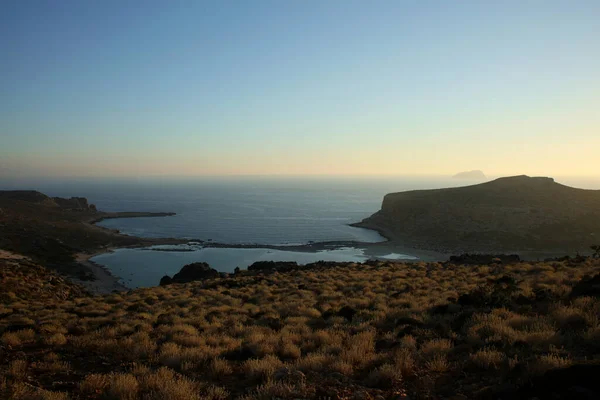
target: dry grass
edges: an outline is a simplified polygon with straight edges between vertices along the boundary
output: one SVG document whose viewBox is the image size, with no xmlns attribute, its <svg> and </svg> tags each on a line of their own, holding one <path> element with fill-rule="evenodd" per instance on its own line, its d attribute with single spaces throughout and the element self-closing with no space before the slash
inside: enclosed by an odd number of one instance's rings
<svg viewBox="0 0 600 400">
<path fill-rule="evenodd" d="M 252 379 L 256 379 L 264 381 L 270 378 L 275 372 L 279 368 L 284 364 L 277 357 L 272 355 L 269 355 L 264 358 L 260 359 L 251 359 L 246 361 L 242 366 L 242 368 L 246 376 Z"/>
<path fill-rule="evenodd" d="M 0 340 L 3 344 L 15 347 L 30 343 L 35 340 L 35 331 L 32 329 L 25 329 L 14 332 L 8 332 L 3 334 Z M 10 321 L 15 324 L 23 323 L 23 319 L 19 318 L 14 318 Z M 25 319 L 26 323 L 32 321 L 28 319 Z"/>
<path fill-rule="evenodd" d="M 7 357 L 0 364 L 0 398 L 65 398 L 66 394 L 54 389 L 50 382 L 76 379 L 69 394 L 76 398 L 139 399 L 311 398 L 318 395 L 345 398 L 350 391 L 385 397 L 408 391 L 414 399 L 433 397 L 437 389 L 469 396 L 471 389 L 503 384 L 506 371 L 523 369 L 529 377 L 599 355 L 600 347 L 600 300 L 588 297 L 569 299 L 570 288 L 584 276 L 600 272 L 600 261 L 588 260 L 574 267 L 562 262 L 514 264 L 501 267 L 444 265 L 437 263 L 405 263 L 347 264 L 272 274 L 239 276 L 228 280 L 142 289 L 120 294 L 47 299 L 1 291 L 3 317 L 0 321 L 0 345 Z M 460 306 L 455 299 L 508 273 L 515 278 L 521 303 L 511 301 L 485 306 Z M 335 314 L 345 306 L 355 311 L 351 319 Z M 549 300 L 537 302 L 536 298 L 542 291 Z"/>
<path fill-rule="evenodd" d="M 28 366 L 27 361 L 23 360 L 13 360 L 8 366 L 7 372 L 9 376 L 17 380 L 25 378 Z"/>
<path fill-rule="evenodd" d="M 429 372 L 436 373 L 443 373 L 448 371 L 449 365 L 448 361 L 444 355 L 438 354 L 431 359 L 425 363 L 426 368 Z"/>
<path fill-rule="evenodd" d="M 55 333 L 45 338 L 44 339 L 44 343 L 51 346 L 61 346 L 66 344 L 67 340 L 64 334 L 60 333 Z"/>
<path fill-rule="evenodd" d="M 499 351 L 491 349 L 486 348 L 478 351 L 470 356 L 470 359 L 473 364 L 479 368 L 486 369 L 497 369 L 505 359 L 505 354 Z"/>
<path fill-rule="evenodd" d="M 139 389 L 139 384 L 136 378 L 130 374 L 114 374 L 108 378 L 108 384 L 106 388 L 106 397 L 110 399 L 119 400 L 133 400 L 138 397 Z"/>
<path fill-rule="evenodd" d="M 572 364 L 572 360 L 568 359 L 568 358 L 553 354 L 549 354 L 547 355 L 543 355 L 538 357 L 534 360 L 528 365 L 528 372 L 533 376 L 538 376 L 551 369 L 560 368 L 566 367 Z"/>
</svg>

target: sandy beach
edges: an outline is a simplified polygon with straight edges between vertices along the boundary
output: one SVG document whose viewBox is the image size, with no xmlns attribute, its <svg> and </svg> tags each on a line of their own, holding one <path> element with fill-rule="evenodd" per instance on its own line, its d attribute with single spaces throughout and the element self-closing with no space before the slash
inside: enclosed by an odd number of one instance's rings
<svg viewBox="0 0 600 400">
<path fill-rule="evenodd" d="M 90 270 L 96 280 L 83 280 L 70 277 L 69 279 L 75 283 L 79 284 L 84 287 L 89 291 L 95 294 L 109 294 L 115 291 L 126 291 L 130 289 L 120 283 L 119 282 L 119 277 L 115 276 L 106 268 L 89 260 L 98 255 L 111 252 L 115 249 L 109 248 L 103 251 L 92 253 L 78 253 L 76 256 L 76 262 Z"/>
</svg>

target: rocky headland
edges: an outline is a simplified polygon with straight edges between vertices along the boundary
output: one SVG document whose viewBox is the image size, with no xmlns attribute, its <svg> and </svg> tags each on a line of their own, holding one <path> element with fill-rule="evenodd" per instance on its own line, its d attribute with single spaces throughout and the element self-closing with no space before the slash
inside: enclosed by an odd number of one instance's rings
<svg viewBox="0 0 600 400">
<path fill-rule="evenodd" d="M 124 235 L 118 232 L 95 225 L 96 222 L 109 218 L 158 217 L 174 215 L 174 213 L 125 212 L 119 213 L 98 211 L 95 205 L 89 203 L 87 199 L 80 197 L 75 197 L 68 199 L 47 196 L 37 191 L 0 191 L 0 249 L 24 255 L 45 266 L 71 277 L 94 291 L 109 292 L 114 289 L 124 289 L 111 274 L 89 261 L 89 257 L 120 247 L 140 247 L 158 244 L 180 244 L 188 241 L 177 239 L 150 239 Z"/>
<path fill-rule="evenodd" d="M 377 230 L 393 243 L 450 254 L 473 252 L 495 252 L 540 255 L 587 253 L 590 247 L 600 240 L 600 190 L 586 190 L 569 187 L 555 182 L 552 178 L 540 177 L 515 176 L 471 186 L 431 190 L 419 190 L 388 194 L 384 197 L 381 210 L 354 226 Z"/>
</svg>

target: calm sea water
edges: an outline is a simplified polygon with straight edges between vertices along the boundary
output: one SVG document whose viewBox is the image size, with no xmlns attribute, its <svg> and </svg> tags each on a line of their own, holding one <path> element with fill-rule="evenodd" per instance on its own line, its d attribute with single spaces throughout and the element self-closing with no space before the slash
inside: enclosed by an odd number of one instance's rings
<svg viewBox="0 0 600 400">
<path fill-rule="evenodd" d="M 369 259 L 361 249 L 349 247 L 313 252 L 284 251 L 261 248 L 244 249 L 234 248 L 205 248 L 197 247 L 195 251 L 167 252 L 145 249 L 121 249 L 94 257 L 92 261 L 109 267 L 113 274 L 120 278 L 121 283 L 131 288 L 156 286 L 164 275 L 172 276 L 180 270 L 183 265 L 199 261 L 207 262 L 210 266 L 221 272 L 233 272 L 236 267 L 244 269 L 256 261 L 297 261 L 300 265 L 319 261 L 362 262 Z M 408 255 L 403 255 L 389 252 L 378 257 L 384 259 L 413 259 Z"/>
<path fill-rule="evenodd" d="M 221 243 L 284 244 L 300 244 L 312 241 L 352 241 L 375 242 L 385 240 L 380 235 L 373 231 L 351 227 L 347 224 L 359 221 L 380 209 L 383 196 L 388 192 L 424 188 L 435 188 L 462 185 L 464 181 L 441 178 L 285 178 L 251 178 L 156 179 L 132 180 L 51 181 L 41 182 L 31 186 L 51 196 L 84 196 L 102 211 L 161 211 L 176 212 L 177 216 L 161 218 L 138 218 L 105 220 L 99 225 L 114 229 L 119 229 L 122 233 L 145 237 L 172 237 L 209 240 Z"/>
<path fill-rule="evenodd" d="M 350 227 L 349 223 L 359 221 L 380 209 L 384 194 L 404 190 L 449 187 L 477 183 L 440 177 L 418 178 L 389 177 L 383 178 L 259 178 L 240 178 L 101 180 L 74 180 L 0 183 L 3 189 L 37 189 L 51 196 L 85 196 L 102 211 L 168 211 L 177 213 L 175 217 L 118 219 L 102 221 L 101 225 L 127 234 L 148 237 L 173 237 L 209 240 L 221 243 L 286 244 L 300 244 L 312 241 L 349 241 L 376 242 L 385 240 L 374 231 Z M 163 275 L 176 273 L 185 264 L 202 260 L 221 271 L 230 272 L 237 266 L 244 268 L 258 260 L 291 261 L 306 263 L 320 260 L 343 261 L 363 261 L 367 259 L 361 249 L 349 248 L 312 253 L 304 253 L 263 249 L 199 248 L 191 252 L 161 252 L 145 250 L 121 250 L 96 257 L 92 260 L 108 267 L 130 287 L 156 285 Z M 598 180 L 557 180 L 562 183 L 585 188 L 600 188 Z M 411 255 L 392 254 L 389 258 L 405 258 Z"/>
</svg>

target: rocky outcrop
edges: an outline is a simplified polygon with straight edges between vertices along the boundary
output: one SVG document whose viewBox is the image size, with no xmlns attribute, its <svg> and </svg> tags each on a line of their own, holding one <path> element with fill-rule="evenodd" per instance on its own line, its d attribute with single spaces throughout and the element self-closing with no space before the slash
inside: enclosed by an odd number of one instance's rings
<svg viewBox="0 0 600 400">
<path fill-rule="evenodd" d="M 89 204 L 87 199 L 83 197 L 72 197 L 68 199 L 66 198 L 55 197 L 51 199 L 61 208 L 66 210 L 79 211 L 96 211 L 96 206 L 92 204 Z"/>
<path fill-rule="evenodd" d="M 167 275 L 166 275 L 162 277 L 159 283 L 160 286 L 165 286 L 173 283 L 173 281 L 171 277 Z"/>
<path fill-rule="evenodd" d="M 586 190 L 573 188 L 556 183 L 552 178 L 517 176 L 465 187 L 431 190 L 419 190 L 388 194 L 384 198 L 381 210 L 354 226 L 377 230 L 393 241 L 418 248 L 448 253 L 479 252 L 551 251 L 557 253 L 589 252 L 589 246 L 595 244 L 600 233 L 600 190 Z"/>
<path fill-rule="evenodd" d="M 280 270 L 293 269 L 298 267 L 297 262 L 290 262 L 268 261 L 256 261 L 246 269 L 249 271 L 255 271 L 272 270 L 276 270 L 274 269 Z"/>
<path fill-rule="evenodd" d="M 185 265 L 180 271 L 171 278 L 167 276 L 162 277 L 159 285 L 163 286 L 175 283 L 185 283 L 209 279 L 214 279 L 220 277 L 220 273 L 204 262 L 198 262 Z"/>
<path fill-rule="evenodd" d="M 75 211 L 91 211 L 96 212 L 96 206 L 92 204 L 89 204 L 87 199 L 83 197 L 73 197 L 69 198 L 53 197 L 49 197 L 46 195 L 37 191 L 29 190 L 17 190 L 13 191 L 0 191 L 0 199 L 25 202 L 54 207 L 58 207 L 64 210 Z"/>
</svg>

